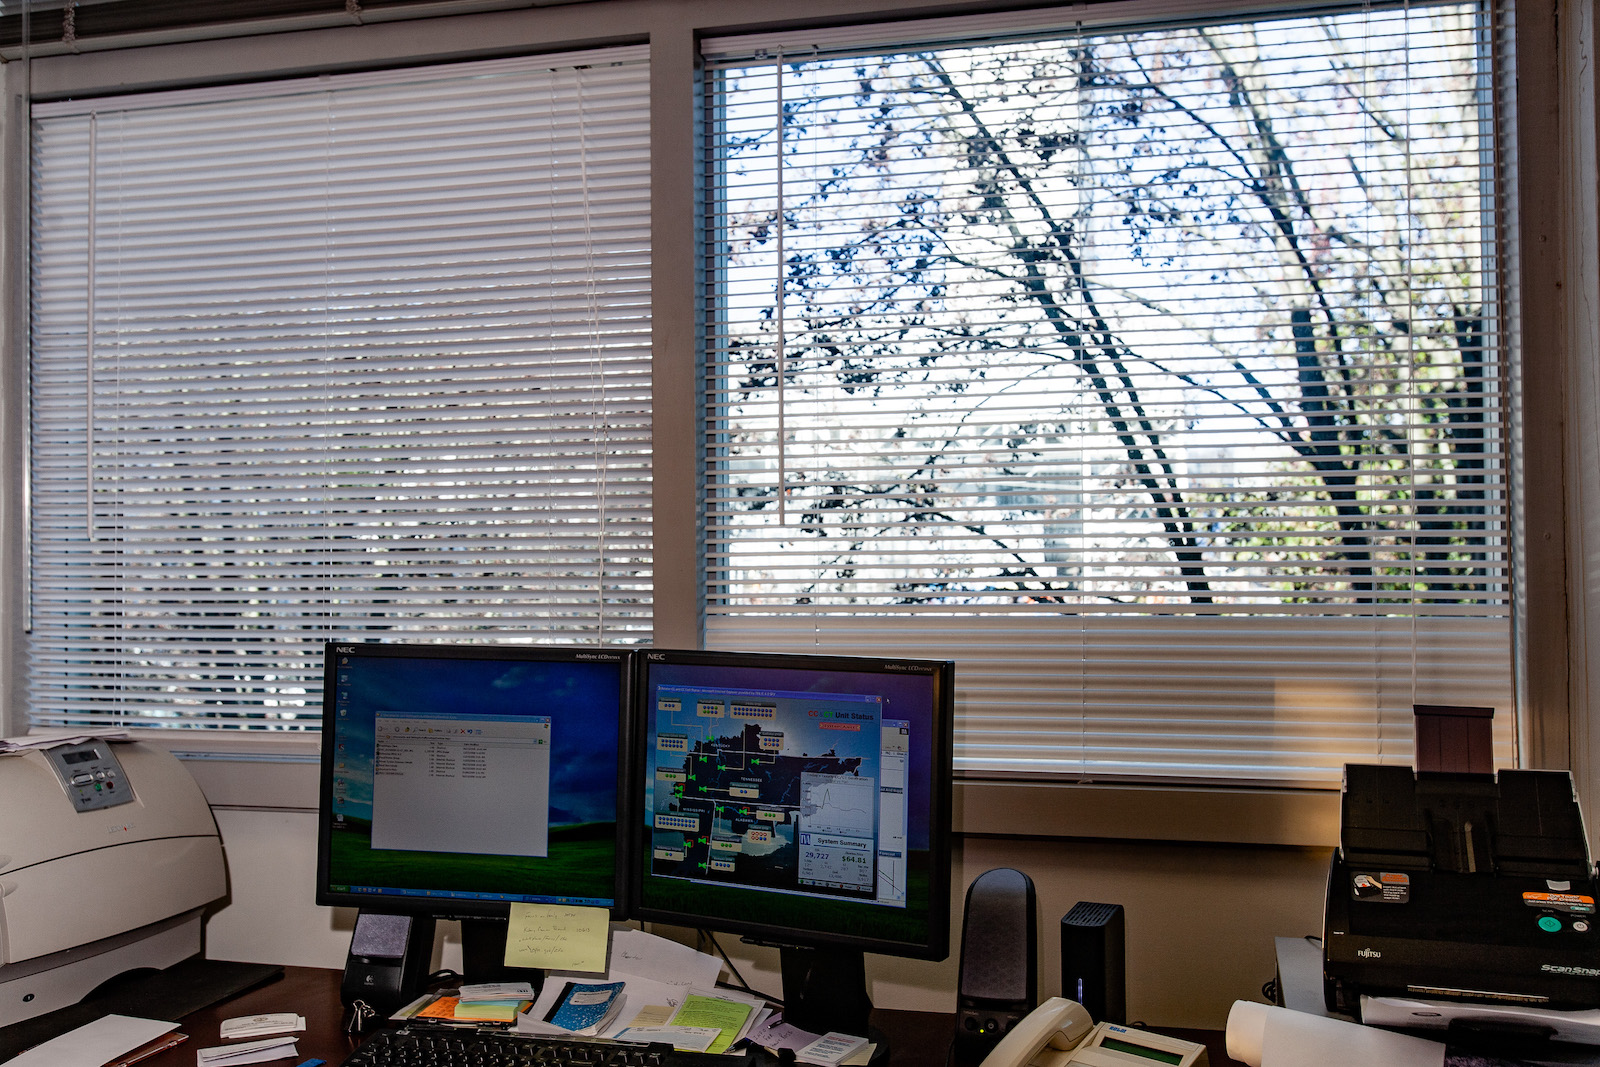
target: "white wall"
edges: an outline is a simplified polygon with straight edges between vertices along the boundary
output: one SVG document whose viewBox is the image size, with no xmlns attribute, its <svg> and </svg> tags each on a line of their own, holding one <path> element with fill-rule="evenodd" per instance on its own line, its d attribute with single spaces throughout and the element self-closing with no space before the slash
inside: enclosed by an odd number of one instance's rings
<svg viewBox="0 0 1600 1067">
<path fill-rule="evenodd" d="M 224 907 L 207 918 L 206 951 L 209 958 L 305 966 L 343 968 L 355 911 L 317 907 L 314 902 L 317 821 L 316 812 L 213 809 L 223 840 L 229 875 L 229 898 Z"/>
</svg>

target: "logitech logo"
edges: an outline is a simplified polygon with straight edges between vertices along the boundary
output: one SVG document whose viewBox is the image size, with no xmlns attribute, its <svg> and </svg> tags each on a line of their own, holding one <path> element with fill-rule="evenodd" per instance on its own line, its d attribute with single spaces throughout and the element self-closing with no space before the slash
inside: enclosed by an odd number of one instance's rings
<svg viewBox="0 0 1600 1067">
<path fill-rule="evenodd" d="M 1357 950 L 1356 955 L 1366 959 L 1379 959 L 1382 955 L 1381 951 L 1365 947 Z"/>
</svg>

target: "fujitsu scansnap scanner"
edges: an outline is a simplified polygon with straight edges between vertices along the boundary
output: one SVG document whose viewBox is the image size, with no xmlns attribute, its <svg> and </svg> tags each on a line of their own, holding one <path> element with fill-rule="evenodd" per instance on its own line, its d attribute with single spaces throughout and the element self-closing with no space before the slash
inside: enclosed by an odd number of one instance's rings
<svg viewBox="0 0 1600 1067">
<path fill-rule="evenodd" d="M 1495 774 L 1416 772 L 1405 766 L 1349 765 L 1345 767 L 1340 845 L 1333 857 L 1327 892 L 1324 949 L 1325 998 L 1329 1010 L 1358 1014 L 1360 995 L 1425 997 L 1567 1009 L 1600 1007 L 1600 922 L 1596 915 L 1597 881 L 1571 776 L 1567 771 L 1502 770 Z"/>
</svg>

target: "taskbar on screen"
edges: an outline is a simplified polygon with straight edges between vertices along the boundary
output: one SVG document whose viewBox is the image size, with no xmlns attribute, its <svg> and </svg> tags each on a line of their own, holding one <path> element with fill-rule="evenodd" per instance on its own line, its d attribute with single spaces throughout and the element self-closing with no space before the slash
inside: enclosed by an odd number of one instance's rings
<svg viewBox="0 0 1600 1067">
<path fill-rule="evenodd" d="M 389 887 L 333 886 L 332 891 L 355 895 L 397 898 L 401 897 L 445 901 L 455 900 L 488 903 L 517 903 L 601 907 L 610 908 L 616 902 L 609 898 L 598 898 L 456 891 L 421 890 Z"/>
</svg>

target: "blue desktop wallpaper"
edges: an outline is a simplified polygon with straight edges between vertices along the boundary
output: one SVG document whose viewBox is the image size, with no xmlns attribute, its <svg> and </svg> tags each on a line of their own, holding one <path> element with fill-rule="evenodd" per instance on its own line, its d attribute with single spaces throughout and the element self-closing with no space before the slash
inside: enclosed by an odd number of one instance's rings
<svg viewBox="0 0 1600 1067">
<path fill-rule="evenodd" d="M 550 826 L 613 821 L 617 818 L 617 758 L 621 673 L 617 665 L 557 662 L 508 662 L 468 658 L 421 659 L 371 656 L 353 658 L 346 687 L 349 700 L 340 704 L 335 761 L 346 763 L 342 776 L 347 783 L 345 815 L 371 820 L 372 772 L 375 720 L 379 711 L 404 712 L 434 711 L 510 717 L 548 714 L 552 720 Z"/>
<path fill-rule="evenodd" d="M 425 648 L 387 649 L 336 657 L 328 688 L 334 704 L 332 729 L 324 732 L 331 817 L 321 837 L 326 890 L 344 904 L 375 896 L 409 906 L 427 905 L 447 914 L 459 909 L 503 907 L 507 900 L 616 906 L 618 899 L 619 782 L 625 662 L 528 658 L 526 651 L 508 650 L 504 657 L 429 655 Z M 482 820 L 491 827 L 534 818 L 548 819 L 548 852 L 542 856 L 376 849 L 371 845 L 375 724 L 379 712 L 471 715 L 484 718 L 541 716 L 551 719 L 549 804 L 547 812 L 485 811 Z"/>
</svg>

